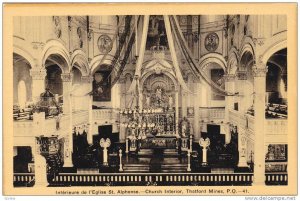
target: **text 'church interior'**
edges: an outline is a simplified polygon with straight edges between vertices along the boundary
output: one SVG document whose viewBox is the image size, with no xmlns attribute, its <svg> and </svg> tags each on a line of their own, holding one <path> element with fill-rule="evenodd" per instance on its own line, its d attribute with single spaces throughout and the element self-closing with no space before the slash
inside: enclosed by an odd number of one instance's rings
<svg viewBox="0 0 300 201">
<path fill-rule="evenodd" d="M 13 181 L 14 187 L 115 186 L 222 186 L 288 185 L 288 142 L 287 127 L 288 123 L 287 76 L 287 21 L 285 15 L 111 15 L 109 16 L 50 16 L 14 17 L 13 24 Z"/>
</svg>

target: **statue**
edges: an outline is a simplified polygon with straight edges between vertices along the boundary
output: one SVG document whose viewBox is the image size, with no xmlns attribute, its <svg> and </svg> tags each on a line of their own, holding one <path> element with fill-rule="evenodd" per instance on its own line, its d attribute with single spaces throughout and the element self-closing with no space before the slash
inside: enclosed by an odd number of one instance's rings
<svg viewBox="0 0 300 201">
<path fill-rule="evenodd" d="M 159 86 L 156 90 L 156 98 L 158 103 L 162 102 L 161 101 L 162 95 L 162 90 Z"/>
<path fill-rule="evenodd" d="M 190 123 L 186 117 L 185 117 L 180 121 L 179 126 L 179 134 L 182 136 L 180 137 L 185 137 L 190 134 Z"/>
<path fill-rule="evenodd" d="M 111 143 L 110 139 L 108 137 L 106 140 L 103 138 L 101 138 L 100 142 L 100 146 L 103 147 L 103 164 L 104 166 L 108 166 L 108 152 L 107 148 L 110 147 Z"/>
<path fill-rule="evenodd" d="M 173 106 L 173 99 L 172 95 L 169 95 L 169 108 L 171 109 Z"/>
<path fill-rule="evenodd" d="M 199 144 L 202 148 L 203 146 L 203 154 L 202 165 L 205 166 L 207 165 L 207 148 L 208 148 L 210 144 L 210 140 L 209 138 L 203 139 L 205 138 L 202 138 L 199 140 Z"/>
<path fill-rule="evenodd" d="M 146 95 L 146 107 L 150 108 L 150 96 L 148 95 Z"/>
</svg>

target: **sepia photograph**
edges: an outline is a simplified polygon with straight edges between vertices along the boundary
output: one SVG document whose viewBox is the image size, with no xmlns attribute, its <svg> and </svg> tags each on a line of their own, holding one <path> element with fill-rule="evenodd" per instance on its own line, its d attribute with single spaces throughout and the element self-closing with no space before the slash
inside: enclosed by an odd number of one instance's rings
<svg viewBox="0 0 300 201">
<path fill-rule="evenodd" d="M 4 20 L 9 20 L 10 27 L 6 29 L 6 35 L 13 40 L 4 44 L 10 48 L 3 54 L 8 55 L 3 67 L 4 97 L 10 105 L 5 109 L 3 118 L 10 124 L 4 124 L 3 151 L 10 154 L 2 160 L 10 160 L 9 165 L 4 163 L 4 184 L 10 187 L 3 194 L 35 194 L 33 189 L 45 189 L 37 194 L 65 195 L 81 195 L 81 189 L 87 189 L 87 194 L 110 194 L 109 189 L 115 189 L 111 194 L 138 195 L 146 194 L 159 195 L 165 194 L 204 195 L 247 195 L 266 190 L 275 194 L 278 189 L 290 189 L 285 192 L 291 195 L 297 192 L 297 180 L 296 86 L 296 25 L 291 27 L 296 21 L 296 4 L 283 4 L 284 11 L 276 13 L 253 12 L 255 5 L 251 7 L 249 13 L 233 12 L 234 8 L 229 6 L 222 12 L 211 14 L 195 9 L 190 12 L 143 12 L 122 12 L 110 10 L 110 14 L 96 13 L 91 9 L 91 13 L 57 12 L 20 14 L 7 11 L 22 9 L 11 5 L 4 7 Z M 34 5 L 28 5 L 34 11 L 42 8 Z M 280 10 L 280 6 L 268 4 L 275 9 Z M 10 93 L 9 97 L 5 95 L 6 88 Z M 120 9 L 127 8 L 123 5 L 118 5 Z M 98 193 L 90 191 L 96 187 Z M 292 53 L 295 60 L 289 60 Z M 290 45 L 287 40 L 295 40 Z M 144 10 L 147 6 L 141 4 Z"/>
</svg>

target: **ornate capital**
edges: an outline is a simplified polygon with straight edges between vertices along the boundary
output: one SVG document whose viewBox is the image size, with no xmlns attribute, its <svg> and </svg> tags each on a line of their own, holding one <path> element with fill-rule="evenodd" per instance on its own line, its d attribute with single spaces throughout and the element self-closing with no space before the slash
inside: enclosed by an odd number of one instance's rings
<svg viewBox="0 0 300 201">
<path fill-rule="evenodd" d="M 37 70 L 31 69 L 30 72 L 30 74 L 33 80 L 44 80 L 47 73 L 46 74 L 46 70 Z"/>
<path fill-rule="evenodd" d="M 268 70 L 266 66 L 262 65 L 254 65 L 252 71 L 253 69 L 253 76 L 256 77 L 265 77 Z"/>
<path fill-rule="evenodd" d="M 232 74 L 226 74 L 228 75 L 224 75 L 224 78 L 225 82 L 229 82 L 234 81 L 236 76 Z"/>
<path fill-rule="evenodd" d="M 81 78 L 81 82 L 84 83 L 91 83 L 93 81 L 93 77 L 91 76 L 82 76 Z"/>
<path fill-rule="evenodd" d="M 264 45 L 264 38 L 254 38 L 253 41 L 255 45 L 259 45 L 260 46 Z"/>
<path fill-rule="evenodd" d="M 236 74 L 238 78 L 238 80 L 247 80 L 247 72 L 245 71 L 237 71 Z"/>
<path fill-rule="evenodd" d="M 62 73 L 61 76 L 63 82 L 71 82 L 72 80 L 72 74 L 70 73 Z"/>
</svg>

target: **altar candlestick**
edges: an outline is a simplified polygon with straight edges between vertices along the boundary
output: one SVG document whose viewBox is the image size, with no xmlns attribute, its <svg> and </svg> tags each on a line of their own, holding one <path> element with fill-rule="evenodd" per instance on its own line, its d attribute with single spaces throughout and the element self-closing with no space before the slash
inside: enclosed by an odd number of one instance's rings
<svg viewBox="0 0 300 201">
<path fill-rule="evenodd" d="M 190 161 L 191 163 L 190 159 L 191 153 L 189 149 L 187 155 L 188 159 L 188 163 L 187 170 L 189 173 L 191 170 L 191 166 Z"/>
<path fill-rule="evenodd" d="M 119 171 L 122 172 L 123 171 L 122 160 L 122 151 L 120 148 L 119 153 L 119 158 L 120 162 Z"/>
</svg>

